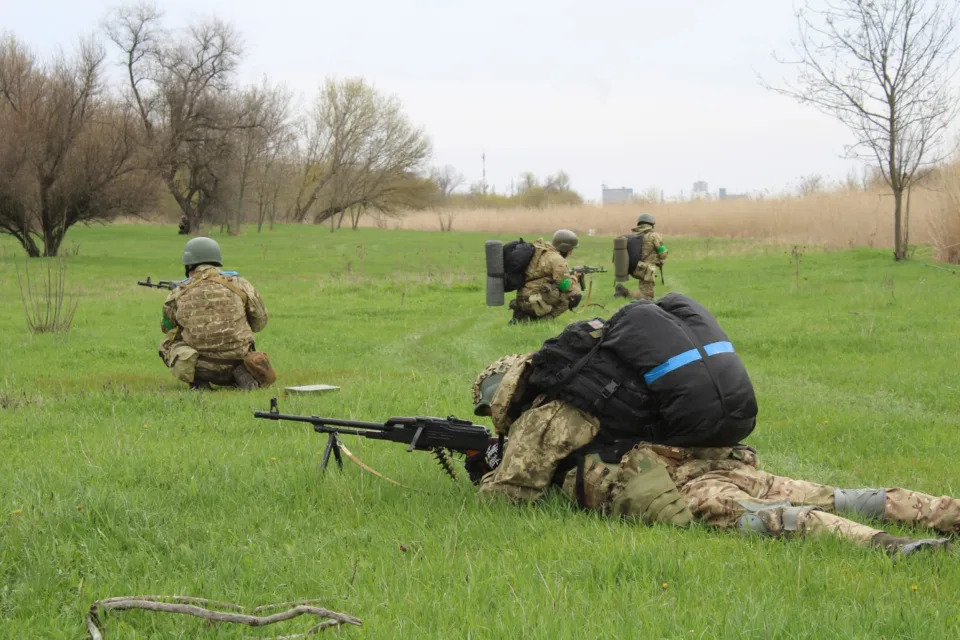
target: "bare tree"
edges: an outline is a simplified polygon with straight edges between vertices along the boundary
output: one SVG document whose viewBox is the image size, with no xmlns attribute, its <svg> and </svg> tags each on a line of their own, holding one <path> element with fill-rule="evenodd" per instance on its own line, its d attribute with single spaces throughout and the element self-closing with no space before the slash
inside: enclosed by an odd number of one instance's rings
<svg viewBox="0 0 960 640">
<path fill-rule="evenodd" d="M 409 179 L 420 170 L 430 153 L 430 144 L 422 130 L 412 126 L 403 114 L 397 99 L 383 96 L 359 78 L 341 81 L 328 80 L 320 90 L 311 113 L 300 122 L 296 156 L 299 173 L 292 217 L 301 222 L 311 215 L 314 222 L 320 223 L 338 216 L 342 218 L 348 210 L 376 210 L 387 214 L 407 204 L 409 197 Z"/>
<path fill-rule="evenodd" d="M 106 26 L 110 39 L 122 50 L 128 85 L 129 98 L 136 111 L 154 158 L 154 168 L 179 206 L 190 231 L 196 231 L 204 221 L 218 215 L 224 220 L 226 207 L 233 205 L 227 183 L 235 141 L 232 134 L 239 129 L 254 127 L 245 106 L 231 99 L 232 84 L 241 53 L 240 37 L 230 24 L 214 19 L 189 27 L 185 32 L 175 35 L 163 32 L 160 25 L 161 13 L 149 4 L 118 8 Z"/>
<path fill-rule="evenodd" d="M 101 92 L 102 49 L 92 41 L 83 44 L 72 61 L 61 57 L 44 66 L 12 36 L 0 42 L 0 232 L 15 236 L 30 257 L 56 256 L 68 228 L 78 223 L 110 220 L 121 213 L 138 214 L 148 202 L 151 193 L 131 112 Z"/>
<path fill-rule="evenodd" d="M 846 150 L 850 156 L 866 158 L 877 166 L 894 196 L 894 259 L 901 260 L 908 256 L 908 194 L 919 167 L 943 159 L 936 149 L 941 136 L 955 115 L 957 102 L 951 89 L 954 67 L 955 0 L 829 0 L 823 8 L 805 7 L 798 12 L 799 39 L 793 46 L 798 59 L 789 62 L 799 66 L 797 79 L 783 87 L 767 86 L 836 117 L 852 131 L 857 142 Z"/>
<path fill-rule="evenodd" d="M 806 198 L 825 191 L 826 183 L 822 175 L 815 173 L 800 177 L 798 185 L 798 193 L 801 198 Z"/>
<path fill-rule="evenodd" d="M 454 211 L 448 207 L 450 197 L 455 190 L 464 182 L 465 178 L 453 165 L 446 165 L 442 168 L 436 167 L 430 171 L 430 179 L 434 184 L 433 205 L 437 210 L 437 214 L 442 231 L 452 231 Z"/>
<path fill-rule="evenodd" d="M 290 93 L 283 88 L 270 86 L 265 82 L 260 86 L 250 88 L 237 96 L 235 108 L 240 126 L 233 133 L 232 147 L 234 154 L 234 165 L 231 175 L 235 185 L 236 204 L 228 222 L 231 235 L 239 233 L 245 218 L 247 187 L 251 180 L 265 179 L 271 168 L 275 164 L 284 145 L 288 139 L 289 123 Z M 262 224 L 265 204 L 261 199 L 258 203 L 258 231 Z"/>
<path fill-rule="evenodd" d="M 463 183 L 465 179 L 464 175 L 451 165 L 445 165 L 443 168 L 435 167 L 430 172 L 430 177 L 436 185 L 437 189 L 437 195 L 441 202 L 447 200 L 454 191 Z"/>
</svg>

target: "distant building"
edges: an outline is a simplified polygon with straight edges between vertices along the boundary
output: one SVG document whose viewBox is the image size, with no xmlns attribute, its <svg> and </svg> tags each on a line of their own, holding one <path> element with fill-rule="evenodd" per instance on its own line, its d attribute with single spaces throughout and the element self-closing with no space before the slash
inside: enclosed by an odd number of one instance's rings
<svg viewBox="0 0 960 640">
<path fill-rule="evenodd" d="M 616 188 L 609 188 L 602 184 L 602 203 L 604 206 L 628 203 L 633 199 L 633 189 L 624 187 Z"/>
<path fill-rule="evenodd" d="M 744 193 L 728 193 L 726 188 L 718 188 L 718 200 L 731 200 L 744 199 L 748 197 L 748 195 Z"/>
<path fill-rule="evenodd" d="M 692 199 L 709 199 L 708 183 L 706 181 L 698 180 L 693 183 L 693 188 L 691 194 Z"/>
</svg>

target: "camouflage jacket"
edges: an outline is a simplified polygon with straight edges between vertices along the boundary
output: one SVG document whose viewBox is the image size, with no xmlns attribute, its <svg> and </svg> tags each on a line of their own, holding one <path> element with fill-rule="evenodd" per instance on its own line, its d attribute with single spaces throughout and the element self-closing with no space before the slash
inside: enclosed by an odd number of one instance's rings
<svg viewBox="0 0 960 640">
<path fill-rule="evenodd" d="M 647 223 L 644 223 L 632 229 L 634 234 L 638 234 L 646 232 L 642 242 L 641 261 L 656 266 L 662 266 L 666 260 L 669 252 L 664 244 L 661 234 L 653 230 L 653 226 Z"/>
<path fill-rule="evenodd" d="M 250 348 L 253 343 L 253 333 L 261 330 L 267 325 L 268 313 L 258 293 L 248 281 L 239 276 L 222 274 L 217 267 L 210 265 L 199 265 L 187 281 L 176 287 L 164 301 L 161 328 L 175 339 L 181 340 L 204 355 L 222 359 L 241 358 Z"/>
<path fill-rule="evenodd" d="M 535 250 L 534 255 L 528 264 L 525 273 L 525 279 L 527 283 L 542 279 L 546 279 L 554 283 L 559 283 L 570 276 L 570 270 L 569 265 L 557 249 L 550 243 L 540 238 L 533 242 Z"/>
</svg>

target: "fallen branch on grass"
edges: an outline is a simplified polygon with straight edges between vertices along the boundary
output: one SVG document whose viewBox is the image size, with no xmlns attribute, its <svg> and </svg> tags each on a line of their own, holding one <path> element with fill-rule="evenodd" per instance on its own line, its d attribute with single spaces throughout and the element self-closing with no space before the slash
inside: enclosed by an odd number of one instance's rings
<svg viewBox="0 0 960 640">
<path fill-rule="evenodd" d="M 303 601 L 264 605 L 254 609 L 253 614 L 272 609 L 288 607 L 285 611 L 266 616 L 260 616 L 243 613 L 246 609 L 239 605 L 186 596 L 125 596 L 99 600 L 93 603 L 85 620 L 91 640 L 103 640 L 103 624 L 99 618 L 99 610 L 121 610 L 138 609 L 189 615 L 211 621 L 242 624 L 253 627 L 265 626 L 308 614 L 328 619 L 313 626 L 301 633 L 284 636 L 276 636 L 271 640 L 289 640 L 306 637 L 332 627 L 347 624 L 362 626 L 362 621 L 355 617 L 314 606 L 317 601 Z M 212 610 L 207 607 L 233 610 L 229 612 Z"/>
</svg>

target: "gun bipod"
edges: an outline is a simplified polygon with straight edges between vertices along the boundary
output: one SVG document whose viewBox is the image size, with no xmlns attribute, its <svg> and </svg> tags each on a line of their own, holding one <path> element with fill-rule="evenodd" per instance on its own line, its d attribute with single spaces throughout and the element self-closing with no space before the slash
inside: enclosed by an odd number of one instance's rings
<svg viewBox="0 0 960 640">
<path fill-rule="evenodd" d="M 340 447 L 340 443 L 337 432 L 333 431 L 328 433 L 328 440 L 322 457 L 321 466 L 321 471 L 325 471 L 328 465 L 331 453 L 332 452 L 340 470 L 342 471 L 343 467 L 343 462 Z"/>
</svg>

